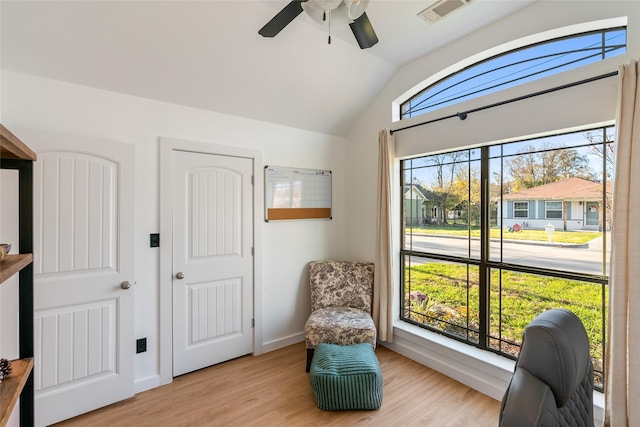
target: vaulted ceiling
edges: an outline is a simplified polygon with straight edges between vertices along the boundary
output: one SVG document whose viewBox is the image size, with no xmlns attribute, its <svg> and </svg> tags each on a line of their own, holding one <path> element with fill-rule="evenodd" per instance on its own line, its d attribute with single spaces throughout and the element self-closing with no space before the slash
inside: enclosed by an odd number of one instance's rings
<svg viewBox="0 0 640 427">
<path fill-rule="evenodd" d="M 538 0 L 475 0 L 432 25 L 417 15 L 435 0 L 371 0 L 366 11 L 380 41 L 365 51 L 359 48 L 348 26 L 331 27 L 332 43 L 327 43 L 328 30 L 303 13 L 274 38 L 262 38 L 257 31 L 289 2 L 280 0 L 264 1 L 237 0 L 233 1 L 96 1 L 1 1 L 0 5 L 1 63 L 2 69 L 243 117 L 334 135 L 344 136 L 397 70 L 408 63 Z"/>
</svg>

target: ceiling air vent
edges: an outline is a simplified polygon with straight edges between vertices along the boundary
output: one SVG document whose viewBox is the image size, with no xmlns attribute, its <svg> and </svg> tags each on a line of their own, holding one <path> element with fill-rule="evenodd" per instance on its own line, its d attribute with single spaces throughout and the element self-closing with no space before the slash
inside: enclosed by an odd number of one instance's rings
<svg viewBox="0 0 640 427">
<path fill-rule="evenodd" d="M 428 8 L 420 12 L 418 15 L 427 21 L 427 22 L 434 23 L 438 21 L 447 15 L 471 2 L 473 0 L 442 0 L 435 3 Z"/>
</svg>

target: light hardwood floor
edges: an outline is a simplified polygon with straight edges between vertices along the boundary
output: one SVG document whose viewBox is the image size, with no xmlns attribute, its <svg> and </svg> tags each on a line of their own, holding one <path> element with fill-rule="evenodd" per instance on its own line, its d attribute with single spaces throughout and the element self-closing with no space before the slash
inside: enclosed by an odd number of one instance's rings
<svg viewBox="0 0 640 427">
<path fill-rule="evenodd" d="M 497 426 L 501 403 L 380 345 L 376 351 L 383 373 L 383 401 L 380 409 L 372 411 L 322 411 L 315 406 L 309 382 L 309 374 L 304 372 L 306 352 L 304 342 L 255 357 L 247 356 L 175 378 L 173 383 L 140 393 L 132 398 L 58 424 L 57 427 L 88 426 L 286 426 L 465 426 Z"/>
</svg>

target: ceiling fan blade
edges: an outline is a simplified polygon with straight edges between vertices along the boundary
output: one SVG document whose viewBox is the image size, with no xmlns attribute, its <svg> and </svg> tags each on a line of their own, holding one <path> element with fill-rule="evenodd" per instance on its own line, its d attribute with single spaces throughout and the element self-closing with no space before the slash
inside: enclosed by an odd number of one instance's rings
<svg viewBox="0 0 640 427">
<path fill-rule="evenodd" d="M 277 14 L 264 26 L 257 32 L 264 37 L 274 37 L 291 22 L 303 11 L 301 3 L 308 0 L 293 0 Z"/>
<path fill-rule="evenodd" d="M 365 12 L 350 24 L 351 29 L 361 49 L 365 49 L 373 46 L 378 43 L 378 39 L 376 34 Z"/>
</svg>

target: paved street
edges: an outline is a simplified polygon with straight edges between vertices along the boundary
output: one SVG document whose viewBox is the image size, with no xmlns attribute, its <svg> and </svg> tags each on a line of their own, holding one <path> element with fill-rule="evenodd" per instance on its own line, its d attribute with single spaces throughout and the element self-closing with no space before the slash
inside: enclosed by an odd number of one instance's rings
<svg viewBox="0 0 640 427">
<path fill-rule="evenodd" d="M 592 274 L 603 274 L 603 239 L 599 238 L 591 241 L 586 245 L 576 245 L 560 246 L 556 244 L 548 244 L 544 242 L 520 242 L 505 240 L 502 250 L 502 258 L 504 262 L 530 266 L 559 269 Z M 412 244 L 415 249 L 463 257 L 467 256 L 470 250 L 471 257 L 478 258 L 480 253 L 480 240 L 472 240 L 469 249 L 469 240 L 462 238 L 435 236 L 424 236 L 414 235 Z M 500 243 L 492 241 L 490 250 L 491 260 L 500 261 Z M 607 234 L 606 272 L 609 270 L 610 234 Z"/>
</svg>

